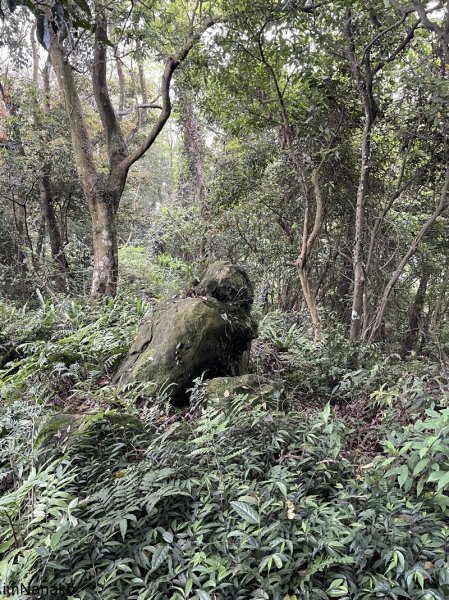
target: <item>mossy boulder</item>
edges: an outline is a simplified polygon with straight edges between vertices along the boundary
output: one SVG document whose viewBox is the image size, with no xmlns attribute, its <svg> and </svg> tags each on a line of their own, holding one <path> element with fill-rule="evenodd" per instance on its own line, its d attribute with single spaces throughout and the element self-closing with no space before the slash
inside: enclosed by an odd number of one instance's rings
<svg viewBox="0 0 449 600">
<path fill-rule="evenodd" d="M 125 431 L 132 433 L 139 433 L 144 431 L 144 427 L 140 419 L 133 415 L 112 410 L 96 413 L 78 414 L 66 413 L 53 415 L 47 421 L 38 436 L 35 445 L 36 449 L 44 447 L 58 447 L 64 450 L 69 444 L 83 436 L 95 436 L 97 426 L 101 423 L 106 422 L 109 428 L 121 433 Z"/>
<path fill-rule="evenodd" d="M 153 382 L 158 390 L 165 388 L 175 404 L 184 404 L 188 402 L 187 390 L 192 387 L 193 380 L 203 375 L 208 379 L 213 377 L 239 375 L 247 372 L 249 343 L 257 335 L 257 326 L 250 313 L 252 298 L 252 287 L 244 271 L 231 263 L 219 262 L 209 267 L 204 278 L 197 288 L 196 297 L 176 298 L 162 303 L 143 321 L 127 357 L 116 374 L 114 381 L 121 385 L 134 382 Z"/>
<path fill-rule="evenodd" d="M 79 414 L 70 414 L 72 413 L 62 414 L 58 413 L 48 418 L 45 424 L 39 433 L 35 443 L 36 449 L 49 446 L 53 447 L 56 446 L 64 447 L 69 439 L 79 428 L 83 418 L 83 415 Z"/>
<path fill-rule="evenodd" d="M 249 310 L 253 303 L 253 287 L 249 278 L 244 269 L 227 261 L 217 261 L 210 265 L 206 271 L 205 275 L 196 288 L 196 292 L 197 296 L 201 296 L 212 297 L 226 304 Z"/>
<path fill-rule="evenodd" d="M 229 405 L 236 396 L 243 395 L 247 396 L 250 404 L 256 403 L 274 407 L 283 403 L 284 397 L 282 383 L 252 374 L 247 374 L 239 376 L 215 378 L 207 381 L 204 387 L 204 395 L 205 399 L 218 399 L 221 404 Z"/>
</svg>

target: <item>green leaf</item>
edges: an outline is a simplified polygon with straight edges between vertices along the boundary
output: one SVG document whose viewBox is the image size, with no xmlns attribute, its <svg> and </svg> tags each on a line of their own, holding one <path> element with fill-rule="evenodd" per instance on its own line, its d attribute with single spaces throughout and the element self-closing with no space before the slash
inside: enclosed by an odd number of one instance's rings
<svg viewBox="0 0 449 600">
<path fill-rule="evenodd" d="M 152 571 L 153 571 L 159 568 L 166 559 L 168 555 L 170 550 L 169 546 L 158 546 L 153 554 L 151 566 Z"/>
<path fill-rule="evenodd" d="M 330 413 L 331 412 L 330 403 L 328 402 L 324 408 L 322 414 L 323 419 L 325 423 L 327 423 L 329 419 Z"/>
<path fill-rule="evenodd" d="M 253 524 L 258 525 L 259 523 L 259 516 L 257 512 L 248 504 L 244 502 L 238 501 L 232 501 L 230 504 L 237 513 L 246 521 Z"/>
<path fill-rule="evenodd" d="M 329 587 L 328 586 L 327 592 L 339 587 L 346 582 L 345 581 L 343 578 L 339 578 L 334 580 L 333 580 Z"/>
<path fill-rule="evenodd" d="M 429 464 L 430 460 L 431 459 L 425 458 L 423 458 L 416 464 L 413 471 L 413 475 L 414 477 L 416 476 L 423 471 L 425 467 Z"/>
<path fill-rule="evenodd" d="M 287 489 L 286 485 L 282 482 L 278 481 L 277 483 L 276 481 L 276 485 L 281 492 L 284 498 L 287 499 Z"/>
<path fill-rule="evenodd" d="M 445 471 L 447 472 L 440 472 L 443 476 L 438 480 L 437 491 L 439 492 L 443 490 L 449 483 L 449 471 Z"/>
<path fill-rule="evenodd" d="M 212 600 L 210 595 L 205 591 L 201 590 L 197 590 L 196 594 L 199 600 Z"/>
<path fill-rule="evenodd" d="M 86 0 L 76 0 L 76 4 L 90 17 L 91 17 L 91 11 L 89 6 Z"/>
</svg>

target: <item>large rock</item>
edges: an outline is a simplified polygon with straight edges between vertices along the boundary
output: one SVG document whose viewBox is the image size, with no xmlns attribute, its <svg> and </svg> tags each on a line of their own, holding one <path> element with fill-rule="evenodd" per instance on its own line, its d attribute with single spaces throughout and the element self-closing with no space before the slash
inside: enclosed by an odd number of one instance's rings
<svg viewBox="0 0 449 600">
<path fill-rule="evenodd" d="M 220 262 L 210 266 L 197 288 L 195 297 L 172 299 L 162 303 L 147 317 L 141 326 L 127 357 L 116 374 L 115 382 L 121 384 L 140 381 L 154 383 L 157 388 L 167 390 L 175 403 L 185 403 L 187 399 L 186 391 L 191 387 L 194 379 L 204 374 L 206 378 L 246 373 L 249 343 L 256 335 L 256 326 L 250 314 L 252 299 L 252 287 L 245 272 L 231 263 Z"/>
</svg>

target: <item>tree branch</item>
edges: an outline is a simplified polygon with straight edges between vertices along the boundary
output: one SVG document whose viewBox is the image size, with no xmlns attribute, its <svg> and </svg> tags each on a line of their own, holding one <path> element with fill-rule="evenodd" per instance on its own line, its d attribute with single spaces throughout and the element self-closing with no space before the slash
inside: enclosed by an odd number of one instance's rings
<svg viewBox="0 0 449 600">
<path fill-rule="evenodd" d="M 110 98 L 106 77 L 106 70 L 107 50 L 105 42 L 107 38 L 107 25 L 105 9 L 100 6 L 96 19 L 95 41 L 94 50 L 92 78 L 93 92 L 107 142 L 108 153 L 111 172 L 128 154 L 124 137 Z"/>
<path fill-rule="evenodd" d="M 174 73 L 179 66 L 187 57 L 190 51 L 199 40 L 204 32 L 215 24 L 227 21 L 226 17 L 220 16 L 217 16 L 206 19 L 199 28 L 187 41 L 184 47 L 173 57 L 169 57 L 165 65 L 162 77 L 161 84 L 162 109 L 148 136 L 141 146 L 128 156 L 122 160 L 120 166 L 126 171 L 140 158 L 142 157 L 153 144 L 170 116 L 172 108 L 170 92 L 171 81 Z"/>
</svg>

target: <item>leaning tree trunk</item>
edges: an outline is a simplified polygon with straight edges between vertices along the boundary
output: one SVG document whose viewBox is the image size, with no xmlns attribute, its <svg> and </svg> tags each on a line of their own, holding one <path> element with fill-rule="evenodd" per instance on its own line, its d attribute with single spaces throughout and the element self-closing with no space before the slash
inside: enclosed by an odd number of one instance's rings
<svg viewBox="0 0 449 600">
<path fill-rule="evenodd" d="M 65 255 L 61 233 L 54 206 L 54 201 L 51 182 L 51 174 L 52 168 L 51 164 L 48 160 L 43 163 L 39 184 L 41 210 L 44 218 L 49 239 L 51 252 L 53 260 L 61 272 L 60 277 L 58 277 L 58 286 L 63 292 L 67 287 L 67 282 L 66 277 L 69 271 L 69 267 L 67 259 Z M 43 85 L 45 97 L 44 104 L 44 110 L 46 114 L 50 114 L 50 92 L 49 63 L 47 62 L 42 72 L 43 78 Z M 38 117 L 36 117 L 36 125 L 40 125 Z M 48 141 L 44 139 L 43 142 Z"/>
<path fill-rule="evenodd" d="M 64 252 L 60 229 L 54 208 L 51 187 L 51 168 L 49 162 L 43 165 L 41 177 L 39 181 L 40 197 L 40 204 L 49 238 L 51 253 L 54 261 L 63 271 L 67 272 L 69 268 L 67 260 Z"/>
<path fill-rule="evenodd" d="M 428 220 L 424 223 L 412 242 L 386 286 L 383 293 L 373 320 L 373 324 L 370 335 L 368 340 L 368 344 L 374 343 L 377 339 L 383 323 L 383 319 L 390 295 L 408 263 L 417 250 L 422 239 L 438 218 L 448 207 L 447 200 L 447 196 L 449 188 L 449 165 L 446 170 L 444 183 L 439 202 Z"/>
</svg>

